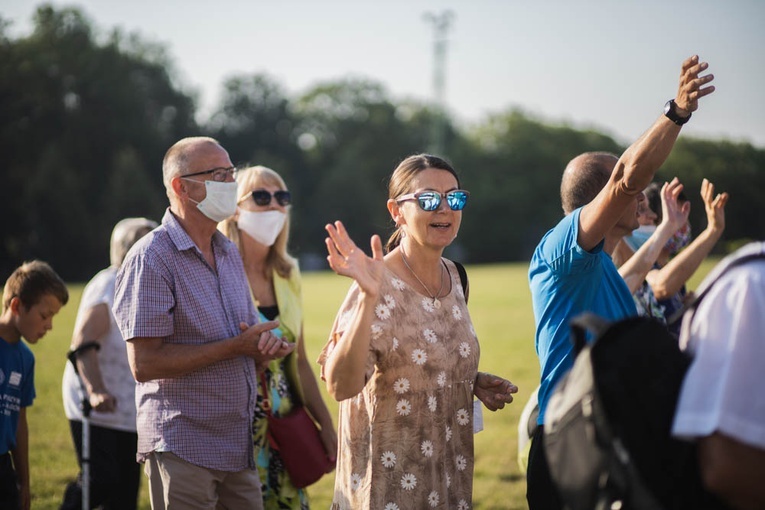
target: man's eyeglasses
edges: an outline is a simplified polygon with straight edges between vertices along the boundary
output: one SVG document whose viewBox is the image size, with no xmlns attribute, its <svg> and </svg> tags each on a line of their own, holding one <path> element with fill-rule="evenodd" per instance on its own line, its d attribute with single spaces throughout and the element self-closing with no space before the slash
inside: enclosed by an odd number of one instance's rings
<svg viewBox="0 0 765 510">
<path fill-rule="evenodd" d="M 212 169 L 188 174 L 182 175 L 183 178 L 195 176 L 208 174 L 212 174 L 213 180 L 219 182 L 225 182 L 228 176 L 234 176 L 238 169 L 235 167 L 230 167 L 226 168 L 222 167 L 218 167 Z"/>
<path fill-rule="evenodd" d="M 407 194 L 401 196 L 395 201 L 399 202 L 409 200 L 416 200 L 423 211 L 436 211 L 440 206 L 443 198 L 445 198 L 448 205 L 451 210 L 458 211 L 462 210 L 465 206 L 470 193 L 465 190 L 454 190 L 445 193 L 441 193 L 434 191 L 425 191 Z"/>
<path fill-rule="evenodd" d="M 291 204 L 291 193 L 286 190 L 279 190 L 273 193 L 273 194 L 267 190 L 263 189 L 258 189 L 251 192 L 251 196 L 255 203 L 260 206 L 268 206 L 271 202 L 273 197 L 280 206 L 287 206 Z"/>
</svg>

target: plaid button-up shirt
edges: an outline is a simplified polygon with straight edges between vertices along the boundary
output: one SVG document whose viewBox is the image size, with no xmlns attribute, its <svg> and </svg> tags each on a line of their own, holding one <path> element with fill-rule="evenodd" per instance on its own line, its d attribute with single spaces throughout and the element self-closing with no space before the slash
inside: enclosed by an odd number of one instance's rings
<svg viewBox="0 0 765 510">
<path fill-rule="evenodd" d="M 234 244 L 217 231 L 212 240 L 216 271 L 208 265 L 202 254 L 175 217 L 168 209 L 159 227 L 143 238 L 131 249 L 118 273 L 113 312 L 125 340 L 140 342 L 140 337 L 161 337 L 166 343 L 198 345 L 217 341 L 239 335 L 241 321 L 251 325 L 258 321 L 240 256 Z M 180 377 L 154 380 L 138 384 L 136 390 L 138 445 L 138 460 L 143 461 L 151 451 L 170 451 L 188 462 L 207 468 L 231 472 L 254 467 L 251 426 L 256 399 L 257 377 L 253 358 L 239 357 L 218 362 Z"/>
</svg>

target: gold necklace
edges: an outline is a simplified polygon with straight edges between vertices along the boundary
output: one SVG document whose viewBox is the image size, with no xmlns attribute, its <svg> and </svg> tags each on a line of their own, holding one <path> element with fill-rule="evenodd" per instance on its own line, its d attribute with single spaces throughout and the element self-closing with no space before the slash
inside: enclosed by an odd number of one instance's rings
<svg viewBox="0 0 765 510">
<path fill-rule="evenodd" d="M 438 299 L 443 289 L 444 284 L 443 271 L 443 265 L 440 265 L 441 272 L 440 273 L 441 281 L 441 285 L 439 289 L 437 294 L 432 294 L 428 288 L 412 269 L 407 260 L 404 252 L 403 245 L 401 245 L 400 248 L 402 259 L 406 267 L 421 285 L 425 290 L 428 295 L 433 301 L 433 305 L 436 309 L 440 309 L 441 303 L 439 299 Z"/>
</svg>

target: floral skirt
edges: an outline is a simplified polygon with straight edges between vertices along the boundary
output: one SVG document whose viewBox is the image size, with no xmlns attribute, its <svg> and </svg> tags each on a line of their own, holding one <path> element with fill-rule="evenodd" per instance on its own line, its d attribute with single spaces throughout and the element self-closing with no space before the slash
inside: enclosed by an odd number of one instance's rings
<svg viewBox="0 0 765 510">
<path fill-rule="evenodd" d="M 279 452 L 271 449 L 267 436 L 268 423 L 262 405 L 262 388 L 259 384 L 258 402 L 253 423 L 253 438 L 256 451 L 256 464 L 260 476 L 263 496 L 264 510 L 309 510 L 308 494 L 305 489 L 299 489 L 293 486 L 283 464 Z M 272 361 L 266 371 L 266 379 L 269 392 L 269 398 L 273 412 L 277 416 L 288 414 L 292 410 L 294 399 L 284 369 L 283 359 Z"/>
</svg>

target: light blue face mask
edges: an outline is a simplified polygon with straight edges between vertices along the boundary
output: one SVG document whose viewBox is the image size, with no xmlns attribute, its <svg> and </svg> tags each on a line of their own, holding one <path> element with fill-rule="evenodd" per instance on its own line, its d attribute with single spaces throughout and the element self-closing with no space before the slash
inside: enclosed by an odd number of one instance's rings
<svg viewBox="0 0 765 510">
<path fill-rule="evenodd" d="M 656 225 L 641 225 L 638 229 L 634 230 L 632 234 L 623 238 L 627 245 L 635 251 L 637 251 L 648 239 L 656 230 Z"/>
</svg>

